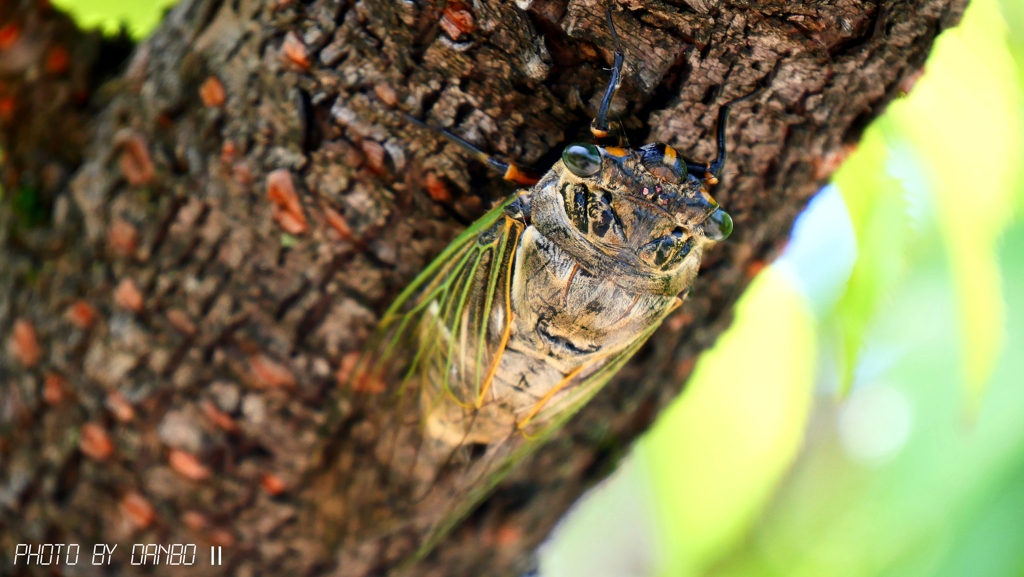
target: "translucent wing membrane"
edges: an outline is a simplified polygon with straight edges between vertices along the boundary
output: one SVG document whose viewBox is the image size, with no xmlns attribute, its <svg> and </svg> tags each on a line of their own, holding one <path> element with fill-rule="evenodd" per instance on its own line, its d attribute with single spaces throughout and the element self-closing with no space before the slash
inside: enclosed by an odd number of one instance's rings
<svg viewBox="0 0 1024 577">
<path fill-rule="evenodd" d="M 469 512 L 463 507 L 480 499 L 481 484 L 492 487 L 501 475 L 496 473 L 521 443 L 497 441 L 482 451 L 465 439 L 485 401 L 507 345 L 511 329 L 510 292 L 516 249 L 525 225 L 505 214 L 505 208 L 515 200 L 514 196 L 486 214 L 463 233 L 408 286 L 386 312 L 350 380 L 362 413 L 375 427 L 374 453 L 379 464 L 376 486 L 392 497 L 382 504 L 363 491 L 353 500 L 361 506 L 417 511 L 403 515 L 425 525 L 424 541 L 416 548 L 424 553 L 450 526 Z M 354 531 L 356 539 L 365 539 L 394 530 L 385 526 Z M 510 429 L 508 439 L 523 438 Z"/>
<path fill-rule="evenodd" d="M 424 400 L 431 405 L 449 401 L 467 409 L 481 406 L 507 344 L 511 325 L 510 288 L 516 246 L 524 225 L 506 215 L 504 211 L 511 199 L 491 211 L 461 235 L 404 291 L 384 315 L 374 339 L 360 363 L 356 378 L 364 381 L 355 383 L 358 389 L 385 388 L 397 395 L 405 395 L 411 382 L 423 388 Z"/>
</svg>

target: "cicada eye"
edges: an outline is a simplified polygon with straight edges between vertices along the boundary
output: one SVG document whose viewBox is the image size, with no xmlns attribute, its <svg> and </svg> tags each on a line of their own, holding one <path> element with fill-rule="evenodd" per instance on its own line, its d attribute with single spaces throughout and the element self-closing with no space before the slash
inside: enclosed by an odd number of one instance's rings
<svg viewBox="0 0 1024 577">
<path fill-rule="evenodd" d="M 562 154 L 562 159 L 566 167 L 575 175 L 581 177 L 587 177 L 592 176 L 601 170 L 601 155 L 597 146 L 591 144 L 581 143 L 576 143 L 570 145 L 565 148 Z"/>
<path fill-rule="evenodd" d="M 729 236 L 733 230 L 733 222 L 731 216 L 721 208 L 717 208 L 706 220 L 704 226 L 704 232 L 706 237 L 717 242 L 723 240 Z"/>
</svg>

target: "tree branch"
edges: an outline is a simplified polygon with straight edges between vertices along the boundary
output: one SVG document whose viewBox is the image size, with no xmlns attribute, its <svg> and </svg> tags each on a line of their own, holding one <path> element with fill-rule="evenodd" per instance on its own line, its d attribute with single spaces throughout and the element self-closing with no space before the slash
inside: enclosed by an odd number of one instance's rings
<svg viewBox="0 0 1024 577">
<path fill-rule="evenodd" d="M 412 519 L 392 519 L 399 529 L 368 534 L 389 512 L 361 507 L 375 490 L 372 453 L 358 447 L 372 431 L 354 428 L 329 433 L 342 460 L 315 461 L 330 406 L 345 405 L 352 392 L 339 389 L 382 309 L 463 227 L 513 190 L 440 138 L 405 121 L 402 112 L 453 131 L 488 152 L 543 169 L 585 132 L 606 84 L 611 44 L 600 0 L 418 3 L 399 1 L 184 0 L 133 54 L 124 74 L 83 107 L 43 96 L 46 84 L 24 66 L 5 76 L 6 90 L 15 85 L 20 110 L 3 128 L 5 184 L 43 181 L 54 210 L 48 226 L 21 222 L 5 196 L 0 216 L 0 328 L 9 353 L 0 360 L 0 557 L 26 542 L 195 543 L 225 545 L 225 565 L 206 572 L 379 575 L 399 567 L 423 537 Z M 615 3 L 615 22 L 627 53 L 623 85 L 613 106 L 634 145 L 657 139 L 701 160 L 714 157 L 713 127 L 719 105 L 764 83 L 765 94 L 734 111 L 725 181 L 715 195 L 736 221 L 736 234 L 708 255 L 691 297 L 612 384 L 561 432 L 525 461 L 430 557 L 407 571 L 413 575 L 508 575 L 529 565 L 528 554 L 580 492 L 608 472 L 619 455 L 681 389 L 697 355 L 728 325 L 732 305 L 759 266 L 778 252 L 795 217 L 902 84 L 920 68 L 938 32 L 959 20 L 965 0 L 760 4 L 629 0 Z M 26 250 L 25 237 L 55 230 L 64 241 Z M 52 35 L 68 46 L 83 33 L 69 29 Z M 59 162 L 65 177 L 46 180 L 51 162 Z M 36 19 L 0 11 L 0 23 Z M 134 575 L 136 567 L 122 563 L 119 574 Z"/>
</svg>

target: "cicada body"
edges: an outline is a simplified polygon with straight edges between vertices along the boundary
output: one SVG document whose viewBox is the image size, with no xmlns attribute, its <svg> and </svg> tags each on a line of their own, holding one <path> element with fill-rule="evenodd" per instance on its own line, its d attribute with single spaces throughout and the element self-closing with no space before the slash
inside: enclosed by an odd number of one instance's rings
<svg viewBox="0 0 1024 577">
<path fill-rule="evenodd" d="M 711 198 L 701 180 L 690 176 L 672 148 L 655 144 L 637 150 L 576 144 L 537 184 L 495 208 L 452 244 L 403 294 L 385 315 L 362 378 L 393 381 L 390 370 L 403 365 L 402 395 L 418 389 L 426 437 L 441 446 L 488 445 L 519 435 L 528 437 L 581 404 L 629 357 L 680 301 L 678 295 L 695 279 L 704 248 L 731 231 L 731 219 Z M 594 166 L 572 172 L 579 163 L 572 155 L 584 155 Z M 399 360 L 407 351 L 415 351 L 412 360 Z"/>
<path fill-rule="evenodd" d="M 516 454 L 574 413 L 616 373 L 681 301 L 678 295 L 694 281 L 705 248 L 729 234 L 733 222 L 707 192 L 705 180 L 692 175 L 671 147 L 655 143 L 638 149 L 584 145 L 570 145 L 560 161 L 532 187 L 499 204 L 458 238 L 402 294 L 387 312 L 355 378 L 359 389 L 387 389 L 384 395 L 403 405 L 379 451 L 391 474 L 403 478 L 431 514 L 439 513 L 437 502 L 426 497 L 436 489 L 444 495 L 479 493 L 492 485 Z M 459 516 L 450 511 L 434 520 L 438 529 Z M 465 508 L 475 501 L 460 498 L 457 503 Z"/>
<path fill-rule="evenodd" d="M 414 521 L 422 554 L 475 505 L 525 452 L 584 405 L 633 355 L 681 301 L 680 296 L 696 277 L 704 250 L 730 234 L 733 221 L 709 194 L 708 187 L 717 183 L 725 158 L 724 130 L 730 103 L 720 108 L 717 159 L 705 165 L 686 161 L 667 144 L 650 144 L 636 149 L 621 147 L 621 139 L 613 134 L 605 117 L 623 60 L 619 51 L 603 107 L 591 127 L 599 144 L 571 144 L 558 162 L 533 185 L 499 204 L 465 231 L 406 288 L 384 315 L 353 377 L 353 389 L 374 392 L 366 413 L 382 415 L 374 450 L 390 485 L 404 485 L 405 502 L 387 502 L 388 507 L 409 509 L 396 516 Z M 474 150 L 481 159 L 505 170 L 507 179 L 520 180 L 523 173 Z"/>
</svg>

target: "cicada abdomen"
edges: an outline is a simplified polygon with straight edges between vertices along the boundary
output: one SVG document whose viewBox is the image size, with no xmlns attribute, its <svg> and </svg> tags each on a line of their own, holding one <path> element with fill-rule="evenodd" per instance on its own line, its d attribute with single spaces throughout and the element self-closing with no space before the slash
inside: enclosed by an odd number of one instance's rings
<svg viewBox="0 0 1024 577">
<path fill-rule="evenodd" d="M 719 109 L 717 158 L 706 164 L 685 161 L 670 145 L 651 144 L 635 149 L 622 147 L 622 137 L 607 120 L 607 109 L 616 88 L 623 58 L 619 50 L 603 104 L 591 127 L 598 144 L 570 144 L 560 160 L 531 187 L 510 197 L 467 229 L 405 289 L 385 314 L 353 378 L 356 390 L 377 391 L 372 403 L 387 405 L 374 448 L 388 484 L 405 484 L 407 499 L 387 506 L 413 508 L 402 515 L 416 523 L 423 553 L 476 503 L 535 441 L 565 421 L 620 369 L 680 302 L 679 296 L 695 279 L 704 250 L 731 233 L 732 221 L 707 190 L 719 180 L 725 160 L 724 130 L 731 102 Z M 504 171 L 507 179 L 525 182 L 524 172 L 471 149 L 480 158 Z"/>
</svg>

